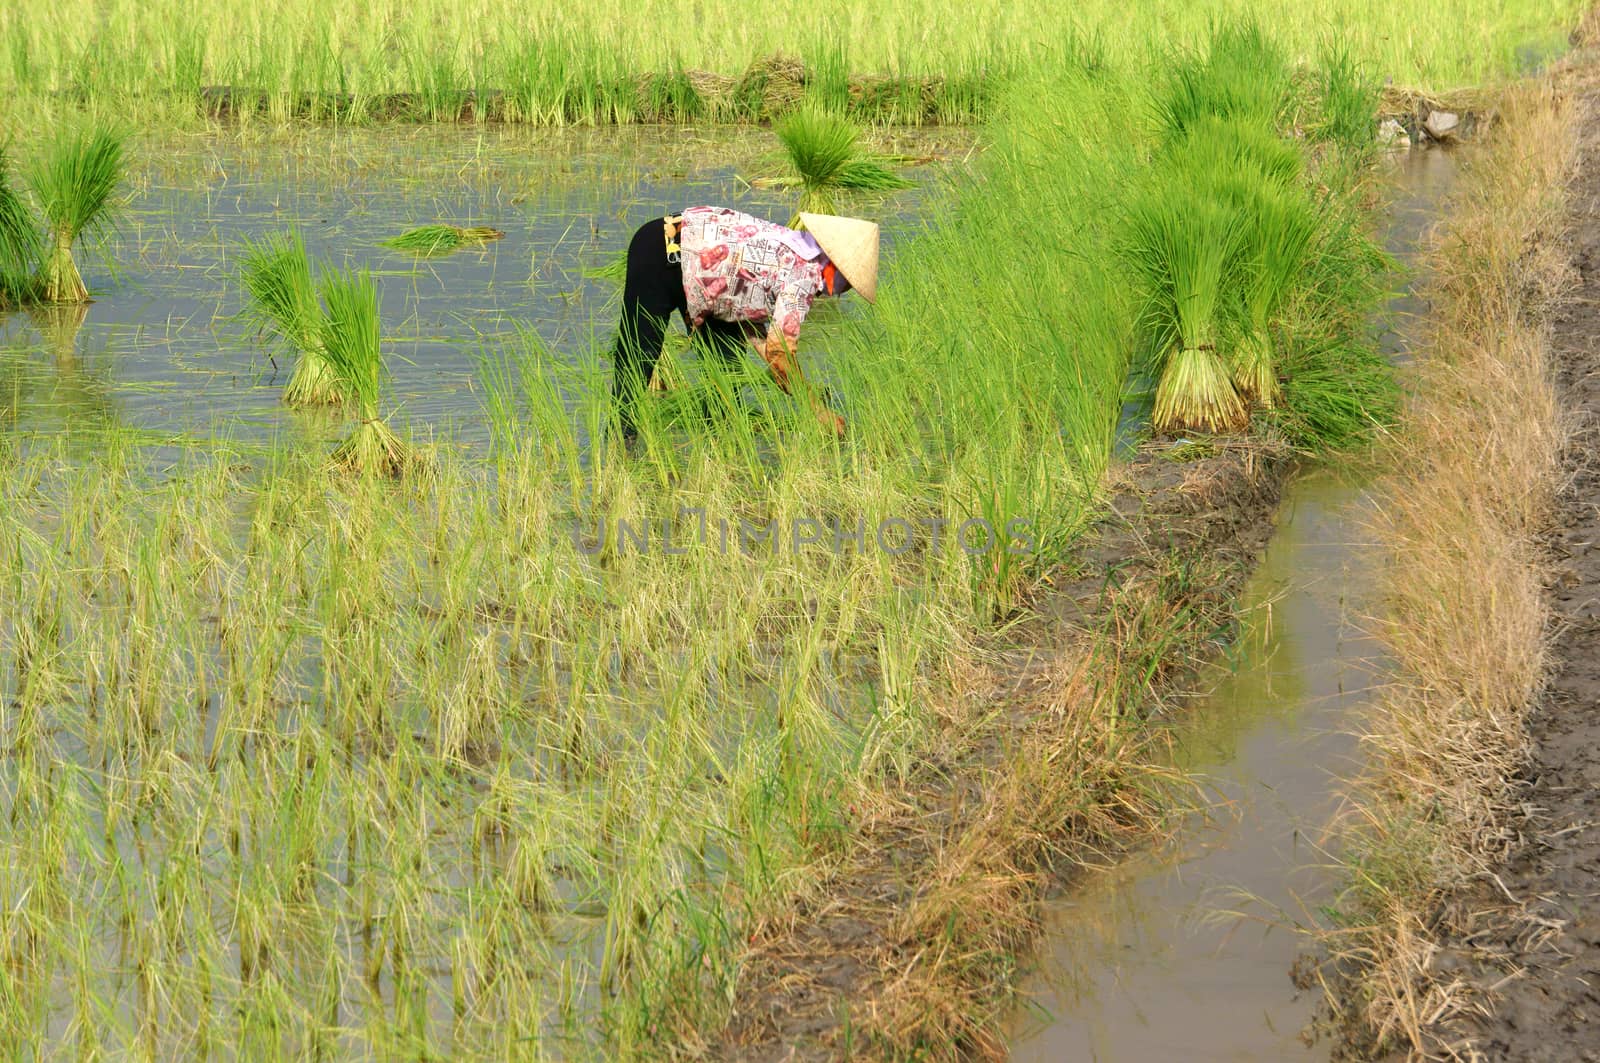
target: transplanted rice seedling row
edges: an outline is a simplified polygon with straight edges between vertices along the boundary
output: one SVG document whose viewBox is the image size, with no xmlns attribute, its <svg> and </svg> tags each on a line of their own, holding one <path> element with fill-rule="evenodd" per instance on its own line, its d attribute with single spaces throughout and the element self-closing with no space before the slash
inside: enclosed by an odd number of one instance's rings
<svg viewBox="0 0 1600 1063">
<path fill-rule="evenodd" d="M 536 10 L 503 0 L 467 7 L 428 0 L 419 3 L 286 0 L 263 4 L 226 0 L 197 9 L 173 0 L 68 0 L 45 9 L 14 3 L 0 13 L 8 62 L 0 63 L 0 86 L 10 107 L 54 109 L 60 93 L 93 106 L 121 107 L 131 100 L 150 122 L 190 120 L 204 108 L 220 113 L 361 120 L 399 113 L 424 120 L 492 116 L 536 123 L 768 119 L 804 96 L 835 110 L 844 103 L 876 121 L 967 120 L 987 112 L 1002 81 L 1053 59 L 1051 35 L 1066 26 L 1100 42 L 1111 59 L 1126 64 L 1147 61 L 1151 43 L 1195 43 L 1215 18 L 1253 10 L 1238 0 L 1187 3 L 1147 0 L 1132 8 L 1106 1 L 1025 0 L 977 15 L 953 3 L 854 5 L 838 0 L 786 5 L 730 0 L 711 14 L 681 0 L 617 1 Z M 1274 11 L 1274 27 L 1294 57 L 1310 57 L 1331 26 L 1348 38 L 1355 53 L 1398 82 L 1446 87 L 1489 78 L 1562 51 L 1579 0 L 1547 0 L 1509 5 L 1488 0 L 1450 0 L 1426 9 L 1349 0 L 1325 4 L 1299 0 Z"/>
</svg>

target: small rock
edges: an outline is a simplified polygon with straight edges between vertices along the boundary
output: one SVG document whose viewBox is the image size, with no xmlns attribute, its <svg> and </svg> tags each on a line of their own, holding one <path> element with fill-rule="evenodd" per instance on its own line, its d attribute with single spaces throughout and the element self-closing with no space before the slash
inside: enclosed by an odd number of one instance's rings
<svg viewBox="0 0 1600 1063">
<path fill-rule="evenodd" d="M 1430 137 L 1436 140 L 1443 141 L 1453 138 L 1456 134 L 1460 121 L 1459 116 L 1452 112 L 1437 110 L 1429 113 L 1424 122 L 1424 128 Z"/>
<path fill-rule="evenodd" d="M 1404 126 L 1397 120 L 1391 117 L 1383 120 L 1380 124 L 1377 136 L 1379 144 L 1388 147 L 1408 147 L 1410 143 L 1410 138 Z"/>
</svg>

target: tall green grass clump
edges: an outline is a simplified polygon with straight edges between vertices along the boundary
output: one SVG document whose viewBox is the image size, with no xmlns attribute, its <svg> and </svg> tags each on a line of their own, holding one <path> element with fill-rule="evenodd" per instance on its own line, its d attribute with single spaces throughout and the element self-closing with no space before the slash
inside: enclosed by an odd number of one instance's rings
<svg viewBox="0 0 1600 1063">
<path fill-rule="evenodd" d="M 1347 42 L 1339 38 L 1331 38 L 1323 43 L 1316 82 L 1317 96 L 1317 117 L 1308 130 L 1314 138 L 1336 144 L 1342 149 L 1364 158 L 1374 150 L 1380 85 L 1367 66 L 1359 60 Z"/>
<path fill-rule="evenodd" d="M 334 464 L 354 473 L 399 476 L 416 465 L 419 459 L 378 414 L 383 370 L 377 288 L 365 270 L 355 273 L 342 273 L 323 277 L 320 291 L 327 310 L 320 327 L 322 347 L 328 364 L 353 402 L 359 423 L 350 436 L 333 453 Z"/>
<path fill-rule="evenodd" d="M 29 210 L 11 183 L 8 153 L 0 144 L 0 309 L 14 307 L 22 303 L 28 296 L 39 247 L 39 234 Z"/>
<path fill-rule="evenodd" d="M 974 600 L 1003 611 L 1037 565 L 1060 553 L 1107 458 L 1129 360 L 1134 308 L 1125 279 L 1104 266 L 1115 246 L 1118 205 L 1137 170 L 1137 143 L 1116 133 L 1130 120 L 1126 101 L 1137 82 L 1120 70 L 1087 71 L 1063 61 L 1044 65 L 1036 76 L 1003 92 L 992 145 L 980 165 L 932 191 L 939 205 L 890 262 L 874 312 L 852 322 L 845 348 L 829 368 L 858 446 L 896 468 L 909 461 L 939 486 L 919 485 L 956 524 L 979 515 L 998 528 L 1021 514 L 1036 518 L 1037 551 L 1027 555 L 1000 552 L 971 571 Z M 1040 122 L 1032 104 L 1044 94 L 1062 103 L 1058 119 Z"/>
<path fill-rule="evenodd" d="M 275 331 L 296 356 L 295 368 L 282 396 L 285 403 L 294 407 L 333 405 L 344 402 L 348 394 L 344 381 L 329 362 L 324 345 L 324 317 L 303 240 L 297 232 L 273 237 L 247 250 L 241 273 L 252 313 L 262 325 Z"/>
<path fill-rule="evenodd" d="M 1374 429 L 1395 423 L 1400 407 L 1400 386 L 1385 354 L 1378 348 L 1372 325 L 1397 265 L 1369 234 L 1364 211 L 1356 195 L 1330 193 L 1315 200 L 1319 223 L 1296 283 L 1279 312 L 1280 332 L 1285 342 L 1276 352 L 1283 399 L 1269 414 L 1270 425 L 1297 448 L 1320 453 L 1358 448 L 1372 437 Z"/>
<path fill-rule="evenodd" d="M 1181 138 L 1207 116 L 1240 119 L 1276 129 L 1290 101 L 1294 87 L 1292 73 L 1280 46 L 1251 19 L 1219 23 L 1212 31 L 1204 57 L 1179 54 L 1169 60 L 1166 81 L 1154 100 L 1158 127 L 1170 142 Z"/>
<path fill-rule="evenodd" d="M 804 106 L 792 112 L 776 125 L 775 131 L 801 188 L 800 204 L 791 225 L 795 224 L 799 213 L 836 214 L 839 193 L 850 191 L 888 191 L 909 187 L 913 184 L 858 148 L 860 130 L 852 121 L 813 106 Z"/>
<path fill-rule="evenodd" d="M 57 141 L 31 168 L 27 179 L 44 213 L 49 233 L 40 272 L 38 297 L 47 302 L 85 302 L 89 295 L 73 256 L 73 246 L 82 234 L 103 232 L 113 224 L 115 205 L 113 196 L 122 172 L 124 140 L 121 133 L 102 127 Z"/>
</svg>

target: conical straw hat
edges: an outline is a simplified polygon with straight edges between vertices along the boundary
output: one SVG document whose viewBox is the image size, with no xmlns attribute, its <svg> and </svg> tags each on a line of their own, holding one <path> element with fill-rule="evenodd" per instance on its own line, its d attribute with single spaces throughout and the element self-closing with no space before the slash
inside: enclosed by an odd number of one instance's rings
<svg viewBox="0 0 1600 1063">
<path fill-rule="evenodd" d="M 799 220 L 802 228 L 811 233 L 822 250 L 855 290 L 870 303 L 875 301 L 879 251 L 879 225 L 860 219 L 820 214 L 800 213 Z"/>
</svg>

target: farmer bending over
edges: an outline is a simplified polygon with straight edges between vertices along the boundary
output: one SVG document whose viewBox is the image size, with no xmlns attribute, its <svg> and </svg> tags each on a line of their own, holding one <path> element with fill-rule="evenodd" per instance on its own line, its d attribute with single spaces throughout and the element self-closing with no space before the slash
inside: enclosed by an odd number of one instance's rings
<svg viewBox="0 0 1600 1063">
<path fill-rule="evenodd" d="M 693 206 L 679 215 L 650 221 L 636 231 L 628 248 L 622 314 L 614 355 L 614 399 L 625 440 L 636 437 L 635 403 L 651 379 L 671 313 L 679 311 L 691 336 L 700 338 L 725 360 L 736 363 L 745 341 L 756 345 L 778 386 L 789 393 L 791 377 L 800 377 L 797 348 L 800 326 L 817 295 L 838 295 L 853 288 L 871 303 L 875 300 L 879 229 L 875 223 L 827 215 L 800 214 L 800 231 L 782 227 L 730 209 Z M 827 430 L 842 436 L 845 422 L 813 395 L 814 412 Z"/>
</svg>

